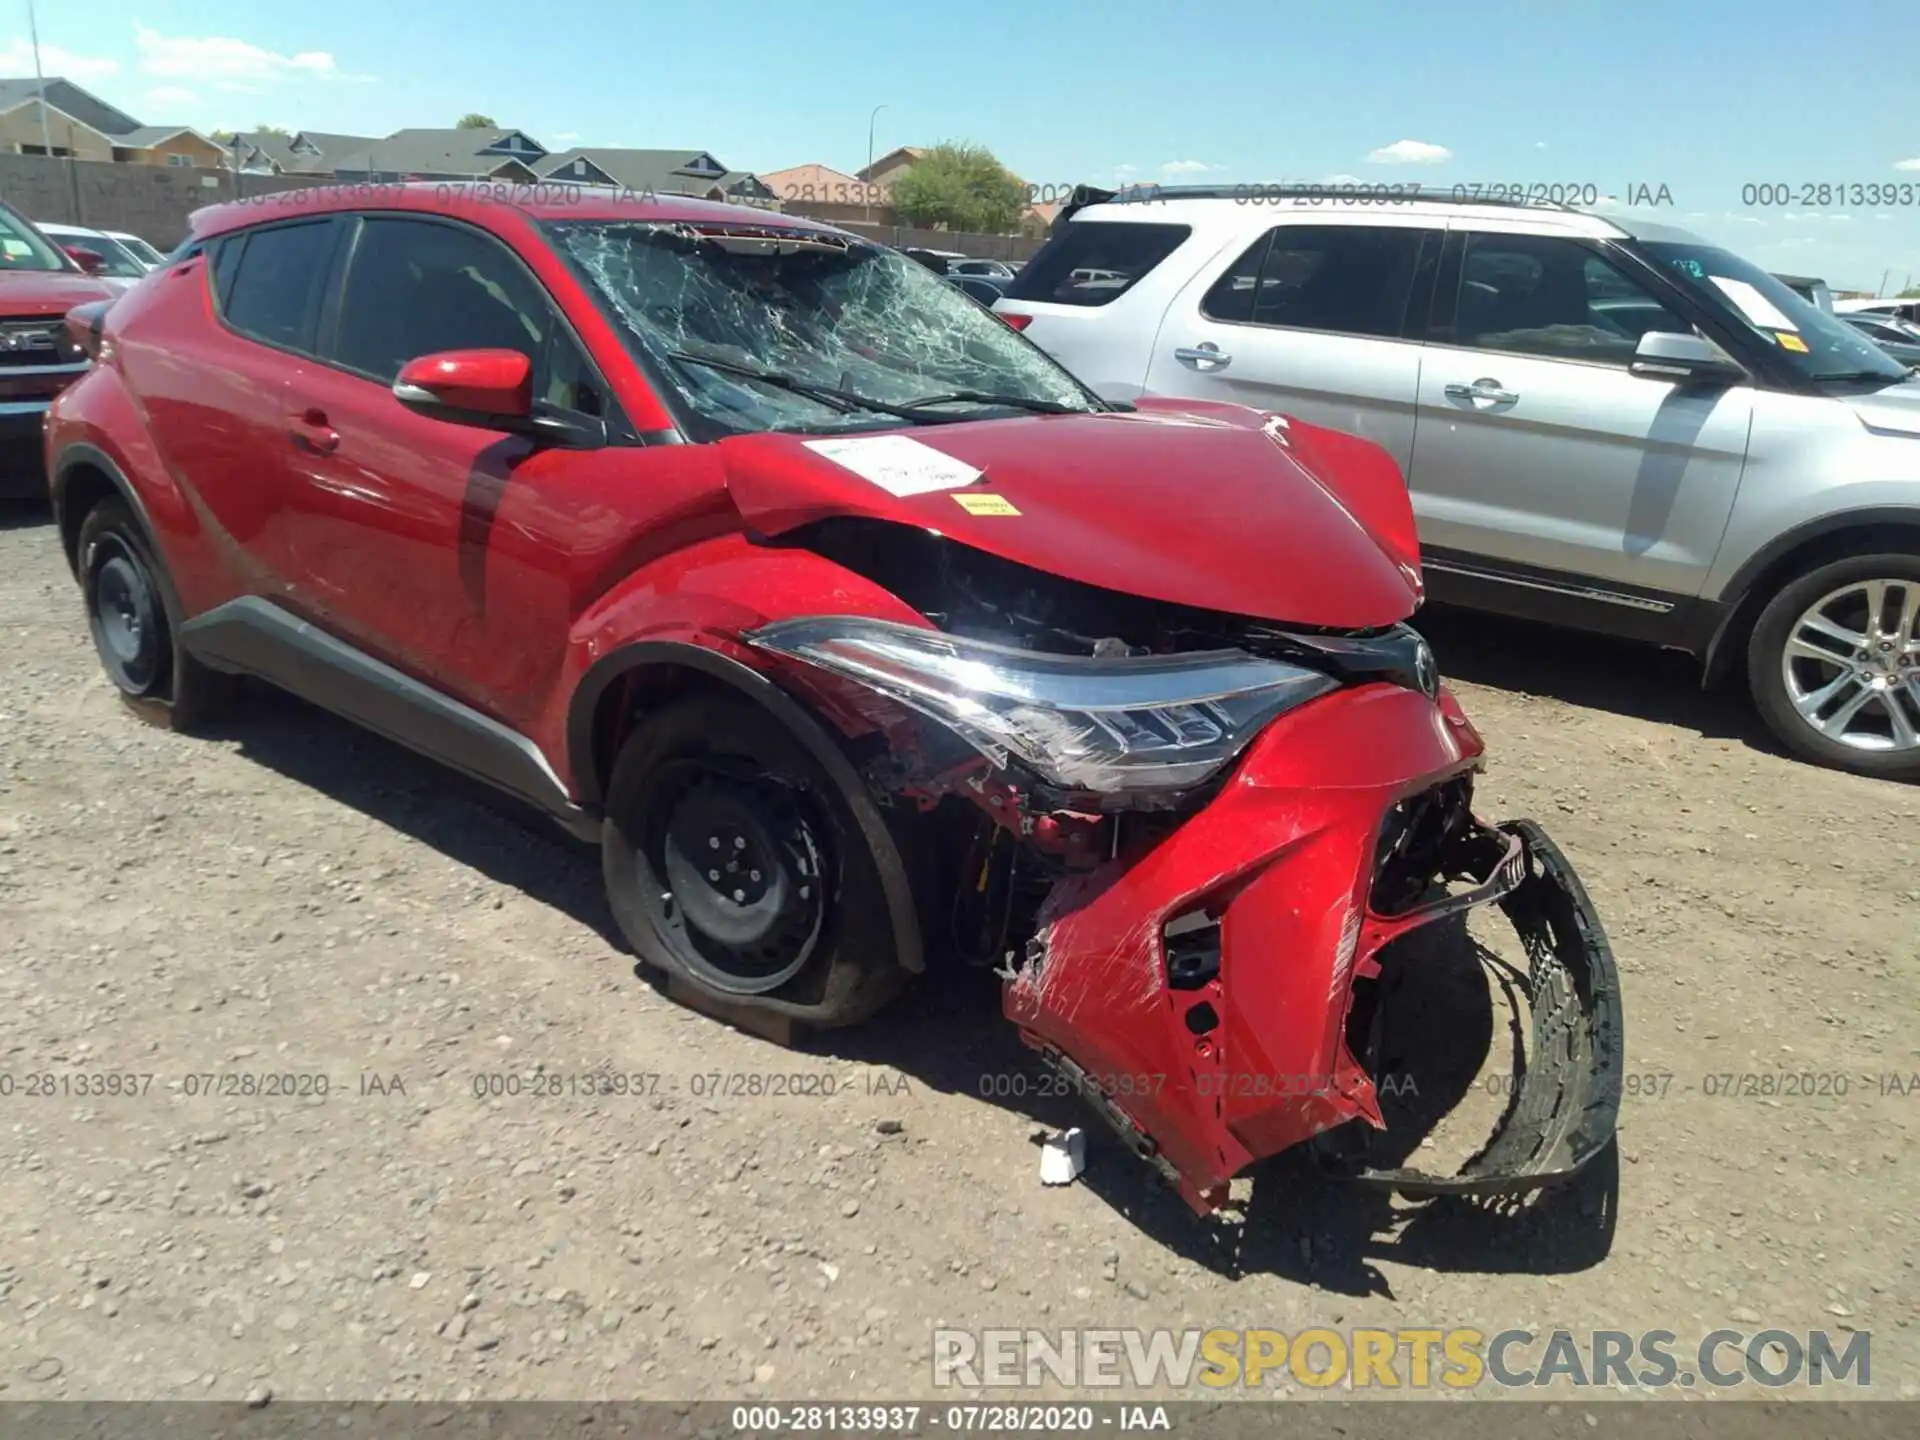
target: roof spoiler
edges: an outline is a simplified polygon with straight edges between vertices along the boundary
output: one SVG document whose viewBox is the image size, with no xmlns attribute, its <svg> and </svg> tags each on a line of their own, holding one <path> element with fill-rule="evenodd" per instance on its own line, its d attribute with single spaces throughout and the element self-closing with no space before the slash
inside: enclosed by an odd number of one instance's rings
<svg viewBox="0 0 1920 1440">
<path fill-rule="evenodd" d="M 1056 214 L 1049 227 L 1049 236 L 1058 234 L 1078 211 L 1091 205 L 1106 203 L 1117 197 L 1119 191 L 1083 184 L 1076 184 Z"/>
</svg>

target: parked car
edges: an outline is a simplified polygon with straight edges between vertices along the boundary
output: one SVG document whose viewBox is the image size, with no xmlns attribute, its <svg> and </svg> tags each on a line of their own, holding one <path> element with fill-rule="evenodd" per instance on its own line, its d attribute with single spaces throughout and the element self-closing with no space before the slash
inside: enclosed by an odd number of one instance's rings
<svg viewBox="0 0 1920 1440">
<path fill-rule="evenodd" d="M 147 273 L 148 267 L 117 241 L 100 231 L 83 227 L 47 222 L 35 222 L 42 234 L 66 251 L 87 272 L 104 281 L 118 292 Z"/>
<path fill-rule="evenodd" d="M 966 258 L 958 252 L 935 250 L 922 247 L 904 247 L 902 253 L 937 274 L 947 274 L 954 263 Z"/>
<path fill-rule="evenodd" d="M 1810 304 L 1828 313 L 1835 313 L 1835 304 L 1830 288 L 1824 280 L 1819 278 L 1775 273 L 1774 277 Z"/>
<path fill-rule="evenodd" d="M 1920 323 L 1920 298 L 1895 298 L 1834 301 L 1835 312 L 1843 316 L 1862 313 L 1874 314 L 1906 321 L 1910 323 Z"/>
<path fill-rule="evenodd" d="M 985 277 L 991 279 L 1010 280 L 1016 273 L 1015 269 L 1005 261 L 994 259 L 976 259 L 962 258 L 950 262 L 947 273 L 957 275 L 968 275 Z"/>
<path fill-rule="evenodd" d="M 1553 207 L 1416 197 L 1385 208 L 1330 194 L 1249 206 L 1241 192 L 1163 188 L 1150 205 L 1093 201 L 1068 211 L 995 309 L 1108 398 L 1156 395 L 1267 406 L 1368 438 L 1391 453 L 1409 483 L 1433 598 L 1672 646 L 1702 656 L 1708 682 L 1743 664 L 1754 701 L 1777 737 L 1803 758 L 1871 775 L 1920 780 L 1920 387 L 1899 362 L 1756 266 L 1681 229 Z M 1089 284 L 1089 270 L 1120 277 Z"/>
<path fill-rule="evenodd" d="M 1856 312 L 1840 317 L 1848 324 L 1872 341 L 1893 358 L 1910 367 L 1920 365 L 1920 329 L 1908 323 L 1877 313 Z"/>
<path fill-rule="evenodd" d="M 101 233 L 116 241 L 150 270 L 156 268 L 165 263 L 165 254 L 141 237 L 130 232 L 112 231 L 102 231 Z"/>
<path fill-rule="evenodd" d="M 83 272 L 77 262 L 10 206 L 0 202 L 0 499 L 46 495 L 41 425 L 52 397 L 89 367 L 85 351 L 64 325 L 63 316 L 75 306 L 111 297 L 110 288 Z"/>
<path fill-rule="evenodd" d="M 1619 989 L 1602 930 L 1572 870 L 1534 824 L 1485 825 L 1471 807 L 1484 746 L 1408 621 L 1422 590 L 1412 516 L 1397 470 L 1378 446 L 1288 417 L 1203 401 L 1108 405 L 1035 347 L 898 253 L 806 220 L 689 200 L 589 195 L 491 202 L 428 186 L 315 190 L 199 212 L 192 239 L 160 278 L 77 323 L 100 362 L 56 407 L 49 434 L 58 520 L 104 669 L 122 696 L 180 726 L 206 716 L 230 673 L 269 680 L 529 801 L 599 847 L 612 914 L 643 962 L 717 1004 L 817 1026 L 859 1022 L 929 962 L 1001 970 L 1005 1012 L 1026 1038 L 1198 1209 L 1211 1208 L 1243 1165 L 1316 1137 L 1327 1162 L 1414 1192 L 1527 1188 L 1571 1173 L 1610 1143 L 1620 1087 Z M 1348 1143 L 1378 1119 L 1368 1017 L 1410 929 L 1485 903 L 1503 908 L 1529 945 L 1536 1045 L 1511 1127 L 1460 1177 L 1374 1166 Z M 1440 874 L 1470 876 L 1473 888 L 1435 899 Z"/>
<path fill-rule="evenodd" d="M 1004 291 L 1005 281 L 983 275 L 969 274 L 957 274 L 949 272 L 945 277 L 949 283 L 983 304 L 991 307 L 1000 299 Z"/>
</svg>

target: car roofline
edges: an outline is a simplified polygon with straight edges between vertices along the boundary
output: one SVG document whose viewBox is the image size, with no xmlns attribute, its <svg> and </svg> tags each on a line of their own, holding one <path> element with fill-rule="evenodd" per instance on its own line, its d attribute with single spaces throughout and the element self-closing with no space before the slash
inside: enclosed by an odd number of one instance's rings
<svg viewBox="0 0 1920 1440">
<path fill-rule="evenodd" d="M 1116 190 L 1083 185 L 1076 188 L 1052 221 L 1055 230 L 1094 209 L 1132 213 L 1147 221 L 1164 206 L 1183 203 L 1232 203 L 1236 208 L 1254 205 L 1273 210 L 1295 204 L 1321 214 L 1411 213 L 1424 216 L 1464 210 L 1493 209 L 1537 219 L 1566 219 L 1599 238 L 1625 238 L 1632 232 L 1612 215 L 1548 200 L 1458 194 L 1445 188 L 1387 187 L 1375 192 L 1364 187 L 1286 183 L 1266 184 L 1204 185 L 1140 185 Z"/>
<path fill-rule="evenodd" d="M 747 206 L 680 196 L 555 182 L 526 185 L 472 181 L 346 184 L 317 186 L 225 201 L 197 209 L 189 217 L 189 232 L 197 239 L 206 239 L 258 224 L 304 217 L 377 210 L 438 215 L 475 221 L 503 206 L 536 221 L 575 220 L 624 220 L 659 223 L 742 224 L 803 234 L 831 234 L 854 240 L 865 238 L 809 218 Z"/>
</svg>

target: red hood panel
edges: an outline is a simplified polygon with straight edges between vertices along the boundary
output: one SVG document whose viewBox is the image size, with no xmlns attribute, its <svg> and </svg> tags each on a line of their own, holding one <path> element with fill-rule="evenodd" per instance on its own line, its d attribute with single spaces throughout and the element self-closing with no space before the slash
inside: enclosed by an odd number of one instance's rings
<svg viewBox="0 0 1920 1440">
<path fill-rule="evenodd" d="M 900 496 L 806 447 L 805 436 L 760 433 L 721 441 L 730 492 L 747 523 L 772 535 L 830 516 L 865 516 L 929 529 L 994 555 L 1088 584 L 1184 605 L 1310 626 L 1357 629 L 1403 621 L 1419 602 L 1418 560 L 1396 559 L 1339 500 L 1336 477 L 1316 475 L 1292 448 L 1318 432 L 1298 422 L 1270 426 L 1254 411 L 1209 407 L 1205 414 L 1155 404 L 1138 412 L 1020 418 L 923 426 L 896 432 L 984 472 L 963 489 Z M 959 495 L 1001 496 L 1018 514 L 972 514 L 957 501 Z"/>
<path fill-rule="evenodd" d="M 60 315 L 81 304 L 115 297 L 120 291 L 97 278 L 80 273 L 45 271 L 0 271 L 0 318 L 34 317 Z"/>
</svg>

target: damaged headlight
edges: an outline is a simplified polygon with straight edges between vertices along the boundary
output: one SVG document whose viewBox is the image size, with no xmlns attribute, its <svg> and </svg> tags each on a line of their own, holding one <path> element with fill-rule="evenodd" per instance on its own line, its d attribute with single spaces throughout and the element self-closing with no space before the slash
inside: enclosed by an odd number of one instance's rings
<svg viewBox="0 0 1920 1440">
<path fill-rule="evenodd" d="M 1339 687 L 1336 679 L 1309 669 L 1232 650 L 1145 656 L 1080 656 L 1039 653 L 952 636 L 943 632 L 857 617 L 818 617 L 776 622 L 744 637 L 753 644 L 856 680 L 947 726 L 1000 766 L 1016 756 L 1045 780 L 1064 789 L 1114 794 L 1187 788 L 1205 781 L 1223 767 L 1275 716 Z"/>
</svg>

